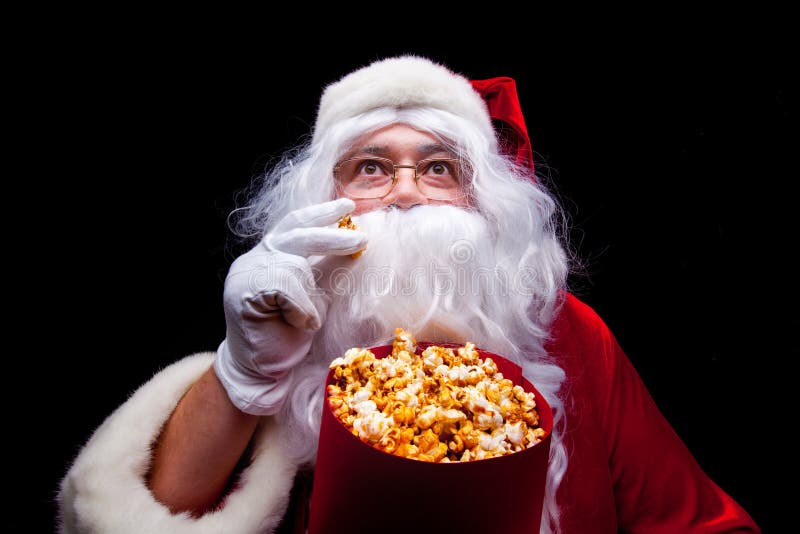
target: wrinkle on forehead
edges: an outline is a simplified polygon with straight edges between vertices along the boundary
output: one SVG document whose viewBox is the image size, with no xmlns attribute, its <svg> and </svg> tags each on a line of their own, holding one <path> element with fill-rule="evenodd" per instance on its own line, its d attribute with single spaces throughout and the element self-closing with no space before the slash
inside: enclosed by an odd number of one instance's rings
<svg viewBox="0 0 800 534">
<path fill-rule="evenodd" d="M 355 148 L 347 153 L 346 157 L 351 157 L 364 154 L 386 157 L 398 148 L 388 145 L 379 145 L 371 144 Z M 433 143 L 422 143 L 417 145 L 415 149 L 417 155 L 423 158 L 435 153 L 443 153 L 452 154 L 452 151 L 444 144 L 435 142 Z"/>
<path fill-rule="evenodd" d="M 371 155 L 399 161 L 414 158 L 418 160 L 445 155 L 444 157 L 456 157 L 455 150 L 447 140 L 439 138 L 430 132 L 422 131 L 403 123 L 396 123 L 375 131 L 366 133 L 354 140 L 344 155 L 340 156 L 339 161 L 350 158 Z"/>
</svg>

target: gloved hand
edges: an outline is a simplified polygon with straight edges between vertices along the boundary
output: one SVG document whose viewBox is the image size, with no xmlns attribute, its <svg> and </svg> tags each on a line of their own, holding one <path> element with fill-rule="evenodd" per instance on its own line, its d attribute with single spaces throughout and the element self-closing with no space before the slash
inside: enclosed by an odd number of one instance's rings
<svg viewBox="0 0 800 534">
<path fill-rule="evenodd" d="M 356 207 L 351 199 L 339 199 L 290 212 L 256 247 L 234 260 L 224 283 L 224 308 L 227 330 L 214 363 L 214 370 L 233 403 L 244 412 L 257 415 L 268 415 L 277 412 L 288 393 L 290 371 L 307 355 L 314 333 L 321 327 L 326 311 L 324 300 L 314 280 L 307 258 L 312 255 L 347 255 L 365 248 L 367 238 L 363 232 L 336 228 L 326 228 Z"/>
</svg>

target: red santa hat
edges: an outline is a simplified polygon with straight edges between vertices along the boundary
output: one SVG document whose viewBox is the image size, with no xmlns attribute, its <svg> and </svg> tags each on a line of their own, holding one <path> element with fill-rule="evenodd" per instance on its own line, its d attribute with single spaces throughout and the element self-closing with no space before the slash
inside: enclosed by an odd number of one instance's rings
<svg viewBox="0 0 800 534">
<path fill-rule="evenodd" d="M 531 145 L 520 106 L 514 80 L 506 77 L 472 81 L 442 65 L 418 56 L 407 55 L 380 60 L 355 71 L 326 87 L 320 101 L 313 137 L 314 143 L 324 137 L 331 125 L 339 121 L 382 107 L 402 108 L 427 107 L 448 111 L 470 121 L 494 143 L 493 147 L 515 157 L 518 164 L 533 168 Z"/>
</svg>

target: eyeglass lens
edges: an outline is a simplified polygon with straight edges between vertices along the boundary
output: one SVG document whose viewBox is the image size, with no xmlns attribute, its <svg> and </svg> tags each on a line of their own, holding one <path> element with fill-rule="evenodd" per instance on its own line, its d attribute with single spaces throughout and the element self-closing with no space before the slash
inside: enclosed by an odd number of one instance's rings
<svg viewBox="0 0 800 534">
<path fill-rule="evenodd" d="M 389 159 L 370 157 L 368 158 L 352 158 L 339 163 L 336 168 L 336 176 L 344 192 L 354 198 L 379 198 L 389 194 L 395 183 L 395 173 L 401 173 L 404 167 L 396 165 Z M 416 182 L 420 193 L 431 199 L 442 200 L 450 200 L 463 196 L 464 192 L 461 183 L 462 166 L 459 160 L 442 158 L 418 161 L 415 167 Z"/>
</svg>

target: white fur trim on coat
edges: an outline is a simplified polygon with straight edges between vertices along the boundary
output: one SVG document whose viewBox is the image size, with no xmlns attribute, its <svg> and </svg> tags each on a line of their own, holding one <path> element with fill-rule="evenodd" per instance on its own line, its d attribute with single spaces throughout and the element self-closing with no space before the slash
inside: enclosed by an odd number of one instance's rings
<svg viewBox="0 0 800 534">
<path fill-rule="evenodd" d="M 430 107 L 451 112 L 475 123 L 490 140 L 494 140 L 494 132 L 486 104 L 467 79 L 443 66 L 421 57 L 407 55 L 378 61 L 351 73 L 326 88 L 320 101 L 313 138 L 315 143 L 324 137 L 328 128 L 337 122 L 380 107 L 404 108 L 415 107 Z"/>
<path fill-rule="evenodd" d="M 98 428 L 81 451 L 62 482 L 58 496 L 60 532 L 67 533 L 159 534 L 252 533 L 270 532 L 277 526 L 286 510 L 296 468 L 281 449 L 278 428 L 271 418 L 262 418 L 254 444 L 252 462 L 241 475 L 240 486 L 227 497 L 224 508 L 195 519 L 186 514 L 171 514 L 167 507 L 156 501 L 147 487 L 144 478 L 150 466 L 152 444 L 184 393 L 212 365 L 214 353 L 203 353 L 188 357 L 164 369 L 141 387 Z"/>
</svg>

